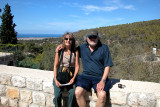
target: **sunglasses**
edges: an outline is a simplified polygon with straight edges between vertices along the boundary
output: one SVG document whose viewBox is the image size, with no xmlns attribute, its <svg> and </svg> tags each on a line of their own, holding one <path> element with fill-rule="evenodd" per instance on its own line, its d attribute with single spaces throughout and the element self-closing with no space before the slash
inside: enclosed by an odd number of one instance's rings
<svg viewBox="0 0 160 107">
<path fill-rule="evenodd" d="M 87 38 L 92 39 L 96 39 L 98 37 L 96 36 L 90 36 Z"/>
<path fill-rule="evenodd" d="M 73 41 L 72 40 L 74 39 L 70 38 L 65 38 L 65 40 Z"/>
</svg>

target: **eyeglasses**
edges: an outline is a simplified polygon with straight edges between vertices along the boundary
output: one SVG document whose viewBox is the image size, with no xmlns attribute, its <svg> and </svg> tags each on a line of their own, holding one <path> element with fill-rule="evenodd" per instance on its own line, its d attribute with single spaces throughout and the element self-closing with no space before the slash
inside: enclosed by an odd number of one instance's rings
<svg viewBox="0 0 160 107">
<path fill-rule="evenodd" d="M 96 36 L 90 36 L 87 38 L 92 39 L 96 39 L 98 37 Z"/>
<path fill-rule="evenodd" d="M 72 40 L 74 39 L 70 38 L 65 38 L 65 40 L 73 41 Z"/>
</svg>

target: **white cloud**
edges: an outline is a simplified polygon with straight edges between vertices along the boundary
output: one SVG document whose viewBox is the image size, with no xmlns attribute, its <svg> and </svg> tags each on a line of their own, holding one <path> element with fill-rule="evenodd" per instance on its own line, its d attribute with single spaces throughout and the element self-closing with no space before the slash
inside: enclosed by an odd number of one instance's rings
<svg viewBox="0 0 160 107">
<path fill-rule="evenodd" d="M 85 5 L 84 7 L 83 5 L 83 10 L 92 12 L 97 11 L 112 11 L 117 9 L 119 8 L 114 6 L 106 7 L 108 6 L 102 7 L 91 5 Z"/>
<path fill-rule="evenodd" d="M 99 6 L 91 4 L 86 5 L 82 5 L 77 3 L 68 4 L 70 3 L 64 3 L 64 4 L 69 6 L 81 8 L 85 13 L 84 14 L 88 15 L 93 12 L 102 12 L 100 11 L 108 12 L 120 9 L 135 10 L 135 7 L 133 5 L 129 4 L 130 5 L 125 5 L 119 0 L 107 0 L 102 3 L 104 6 Z"/>
<path fill-rule="evenodd" d="M 97 6 L 91 5 L 85 5 L 87 6 L 83 6 L 83 9 L 87 11 L 99 11 L 101 9 Z"/>
<path fill-rule="evenodd" d="M 135 10 L 134 6 L 132 5 L 127 5 L 129 6 L 124 6 L 125 9 L 134 10 Z"/>
</svg>

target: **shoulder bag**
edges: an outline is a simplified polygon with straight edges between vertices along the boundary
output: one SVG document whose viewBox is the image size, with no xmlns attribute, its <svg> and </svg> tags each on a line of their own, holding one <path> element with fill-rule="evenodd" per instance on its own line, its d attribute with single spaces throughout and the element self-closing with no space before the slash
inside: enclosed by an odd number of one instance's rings
<svg viewBox="0 0 160 107">
<path fill-rule="evenodd" d="M 64 51 L 62 50 L 60 53 L 60 58 L 57 72 L 57 77 L 56 77 L 58 81 L 62 84 L 64 84 L 68 83 L 73 76 L 74 74 L 74 68 L 72 67 L 70 67 L 71 65 L 72 51 L 70 55 L 70 56 L 69 67 L 64 67 L 62 63 L 62 65 L 60 68 L 60 65 L 63 60 L 63 55 Z"/>
</svg>

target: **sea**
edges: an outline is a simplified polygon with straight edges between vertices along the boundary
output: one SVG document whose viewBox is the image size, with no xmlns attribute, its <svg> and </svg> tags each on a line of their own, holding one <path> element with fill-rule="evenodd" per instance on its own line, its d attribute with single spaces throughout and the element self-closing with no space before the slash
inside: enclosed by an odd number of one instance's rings
<svg viewBox="0 0 160 107">
<path fill-rule="evenodd" d="M 17 38 L 55 38 L 60 37 L 64 34 L 17 34 Z"/>
</svg>

